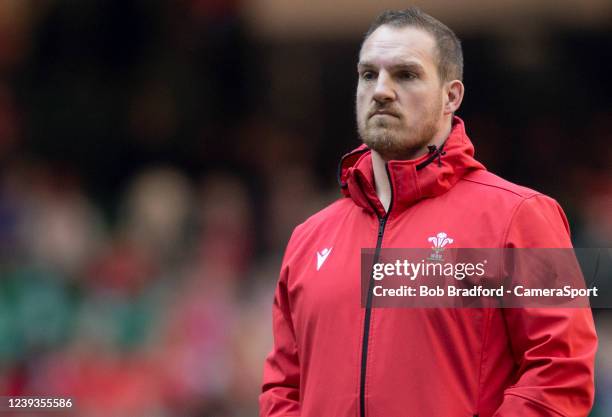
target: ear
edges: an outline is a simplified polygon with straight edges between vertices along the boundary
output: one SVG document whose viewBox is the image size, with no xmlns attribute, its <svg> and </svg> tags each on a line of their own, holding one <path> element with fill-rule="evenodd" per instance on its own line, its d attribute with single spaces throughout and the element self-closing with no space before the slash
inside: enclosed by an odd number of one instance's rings
<svg viewBox="0 0 612 417">
<path fill-rule="evenodd" d="M 462 102 L 464 94 L 464 86 L 462 82 L 458 80 L 454 80 L 447 83 L 444 89 L 444 114 L 451 114 L 455 112 L 460 106 Z"/>
</svg>

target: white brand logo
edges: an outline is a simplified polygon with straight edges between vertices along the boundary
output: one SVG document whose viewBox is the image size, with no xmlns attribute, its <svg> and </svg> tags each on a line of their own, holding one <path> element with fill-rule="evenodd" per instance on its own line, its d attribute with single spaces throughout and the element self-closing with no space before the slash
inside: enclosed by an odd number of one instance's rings
<svg viewBox="0 0 612 417">
<path fill-rule="evenodd" d="M 331 253 L 332 247 L 328 248 L 324 248 L 321 252 L 317 252 L 317 271 L 318 271 L 326 260 L 330 253 Z"/>
<path fill-rule="evenodd" d="M 429 237 L 428 241 L 434 245 L 432 247 L 434 251 L 428 259 L 436 261 L 442 261 L 443 259 L 441 252 L 443 252 L 445 246 L 454 242 L 454 239 L 450 238 L 446 233 L 440 232 L 434 237 Z"/>
</svg>

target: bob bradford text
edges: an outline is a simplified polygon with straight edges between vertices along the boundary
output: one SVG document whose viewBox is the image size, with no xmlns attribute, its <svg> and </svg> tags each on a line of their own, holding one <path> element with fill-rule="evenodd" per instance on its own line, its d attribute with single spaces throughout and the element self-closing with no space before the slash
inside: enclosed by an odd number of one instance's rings
<svg viewBox="0 0 612 417">
<path fill-rule="evenodd" d="M 558 297 L 569 298 L 597 296 L 598 291 L 597 287 L 589 288 L 574 288 L 568 285 L 561 288 L 527 288 L 522 285 L 517 285 L 507 290 L 503 285 L 496 288 L 488 288 L 480 285 L 469 288 L 463 288 L 452 286 L 443 287 L 439 286 L 431 287 L 425 285 L 421 285 L 417 288 L 404 285 L 397 288 L 385 288 L 381 285 L 373 286 L 373 295 L 377 297 L 442 297 L 446 296 L 451 297 L 502 297 L 507 294 L 511 294 L 518 297 Z"/>
</svg>

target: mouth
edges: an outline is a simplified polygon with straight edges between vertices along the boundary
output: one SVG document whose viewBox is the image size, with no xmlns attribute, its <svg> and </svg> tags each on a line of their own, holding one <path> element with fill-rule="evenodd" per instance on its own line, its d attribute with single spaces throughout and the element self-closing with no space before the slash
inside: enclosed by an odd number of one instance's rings
<svg viewBox="0 0 612 417">
<path fill-rule="evenodd" d="M 397 118 L 399 118 L 399 115 L 393 112 L 385 110 L 378 110 L 372 113 L 371 112 L 370 118 L 372 118 L 376 116 L 389 116 Z"/>
</svg>

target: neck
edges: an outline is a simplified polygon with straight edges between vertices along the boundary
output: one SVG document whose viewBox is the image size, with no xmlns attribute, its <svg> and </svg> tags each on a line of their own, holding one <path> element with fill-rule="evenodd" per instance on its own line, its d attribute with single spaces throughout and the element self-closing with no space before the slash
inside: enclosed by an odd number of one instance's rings
<svg viewBox="0 0 612 417">
<path fill-rule="evenodd" d="M 386 170 L 385 164 L 386 162 L 380 154 L 376 151 L 372 150 L 372 162 L 375 186 L 377 195 L 385 210 L 388 211 L 391 199 L 391 185 Z"/>
<path fill-rule="evenodd" d="M 385 165 L 387 161 L 385 159 L 381 154 L 374 150 L 371 151 L 372 159 L 374 179 L 377 195 L 385 210 L 388 212 L 391 200 L 391 186 L 389 178 L 387 174 Z M 428 143 L 413 153 L 413 159 L 422 156 L 428 152 L 427 146 L 432 145 L 441 146 L 449 135 L 451 130 L 450 119 L 443 130 L 442 128 L 439 133 Z"/>
</svg>

